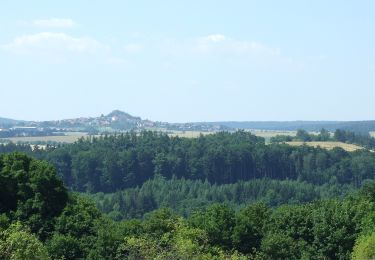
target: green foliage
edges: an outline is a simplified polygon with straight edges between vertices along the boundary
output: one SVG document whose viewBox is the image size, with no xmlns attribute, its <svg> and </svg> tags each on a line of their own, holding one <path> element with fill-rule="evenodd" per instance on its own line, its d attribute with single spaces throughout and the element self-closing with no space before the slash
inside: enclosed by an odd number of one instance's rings
<svg viewBox="0 0 375 260">
<path fill-rule="evenodd" d="M 61 214 L 56 220 L 55 228 L 56 232 L 66 235 L 70 235 L 77 238 L 80 238 L 85 235 L 92 235 L 96 233 L 95 225 L 96 221 L 101 217 L 101 214 L 92 202 L 80 196 L 72 195 L 68 204 Z"/>
<path fill-rule="evenodd" d="M 157 241 L 145 238 L 146 237 L 137 238 L 139 237 L 126 237 L 123 242 L 120 246 L 117 251 L 116 259 L 150 259 L 155 256 L 159 255 L 161 259 L 167 256 L 160 256 L 162 250 L 158 248 Z"/>
<path fill-rule="evenodd" d="M 50 259 L 46 249 L 42 242 L 38 240 L 36 236 L 30 233 L 30 231 L 19 223 L 15 223 L 5 230 L 0 233 L 0 258 L 2 259 L 17 260 L 22 259 L 35 260 L 39 260 Z"/>
<path fill-rule="evenodd" d="M 331 259 L 348 259 L 353 248 L 354 242 L 362 230 L 361 223 L 368 213 L 374 210 L 373 205 L 367 201 L 349 197 L 343 201 L 333 200 L 320 201 L 310 204 L 294 206 L 282 206 L 273 211 L 267 226 L 267 234 L 262 243 L 261 249 L 270 257 L 275 258 L 281 257 L 292 258 L 302 258 L 304 257 L 316 259 L 326 258 Z M 282 255 L 279 255 L 281 251 Z"/>
<path fill-rule="evenodd" d="M 265 225 L 267 220 L 269 219 L 270 211 L 264 204 L 258 203 L 247 206 L 240 211 L 236 214 L 235 221 L 235 228 L 234 226 L 232 237 L 235 248 L 241 252 L 246 253 L 250 253 L 255 250 L 259 250 L 261 242 L 263 238 L 265 230 Z"/>
<path fill-rule="evenodd" d="M 88 259 L 115 259 L 117 249 L 128 232 L 128 230 L 124 230 L 124 228 L 120 225 L 107 218 L 103 217 L 96 223 L 96 233 L 93 245 L 87 256 Z"/>
<path fill-rule="evenodd" d="M 284 204 L 294 204 L 310 202 L 317 199 L 343 197 L 343 196 L 356 188 L 349 185 L 341 185 L 333 183 L 319 186 L 314 185 L 303 182 L 287 180 L 282 181 L 266 179 L 261 179 L 222 185 L 212 184 L 198 180 L 188 180 L 172 178 L 170 181 L 160 177 L 155 178 L 146 182 L 140 187 L 128 189 L 114 193 L 104 194 L 105 193 L 90 194 L 88 197 L 94 200 L 101 211 L 107 213 L 112 218 L 116 220 L 136 218 L 142 218 L 148 212 L 164 207 L 172 208 L 174 212 L 184 216 L 189 216 L 193 211 L 202 210 L 214 203 L 227 203 L 235 208 L 240 208 L 252 202 L 261 201 L 268 206 L 278 206 Z"/>
<path fill-rule="evenodd" d="M 361 196 L 362 196 L 368 200 L 374 202 L 375 202 L 375 181 L 373 181 L 371 182 L 365 183 L 360 192 Z"/>
<path fill-rule="evenodd" d="M 361 260 L 374 259 L 375 257 L 375 231 L 371 234 L 366 236 L 361 236 L 361 237 L 357 239 L 355 246 L 353 250 L 352 257 L 353 260 Z"/>
<path fill-rule="evenodd" d="M 232 259 L 246 259 L 239 252 L 231 254 L 209 244 L 209 237 L 205 230 L 195 227 L 189 226 L 184 219 L 177 217 L 168 210 L 162 209 L 149 215 L 143 224 L 144 228 L 142 233 L 126 236 L 123 242 L 118 248 L 116 258 L 119 259 L 227 259 L 232 256 Z"/>
<path fill-rule="evenodd" d="M 270 138 L 270 140 L 271 143 L 278 143 L 289 142 L 293 141 L 293 137 L 288 135 L 277 135 Z"/>
<path fill-rule="evenodd" d="M 0 214 L 0 231 L 3 230 L 7 229 L 10 224 L 10 220 L 8 216 L 4 213 L 2 214 Z"/>
<path fill-rule="evenodd" d="M 232 236 L 233 230 L 235 223 L 235 215 L 234 210 L 225 204 L 214 204 L 205 211 L 203 212 L 197 212 L 192 215 L 190 219 L 190 222 L 193 227 L 199 228 L 207 232 L 208 238 L 211 245 L 222 247 L 224 249 L 230 249 L 232 246 Z"/>
<path fill-rule="evenodd" d="M 50 243 L 50 248 L 52 251 L 52 255 L 64 257 L 69 259 L 70 255 L 74 255 L 73 259 L 76 257 L 87 257 L 91 250 L 95 250 L 95 245 L 98 241 L 98 232 L 101 231 L 100 227 L 102 220 L 102 216 L 94 204 L 89 201 L 85 198 L 76 195 L 72 195 L 68 204 L 56 220 L 55 225 L 55 234 Z M 73 248 L 71 252 L 68 250 L 67 246 Z M 64 243 L 65 240 L 67 244 Z"/>
<path fill-rule="evenodd" d="M 64 235 L 60 234 L 56 233 L 58 234 L 54 234 L 52 238 L 47 243 L 48 252 L 50 252 L 51 258 L 54 259 L 80 259 L 84 256 L 83 255 L 79 240 L 76 238 L 69 235 Z"/>
<path fill-rule="evenodd" d="M 301 252 L 299 247 L 297 243 L 293 239 L 287 235 L 282 233 L 273 233 L 266 236 L 262 241 L 261 249 L 268 258 L 273 259 L 297 259 L 301 258 L 299 252 Z"/>
<path fill-rule="evenodd" d="M 22 154 L 15 153 L 15 154 L 0 155 L 0 213 L 8 213 L 12 219 L 20 220 L 29 226 L 32 232 L 37 233 L 41 239 L 46 239 L 52 231 L 54 218 L 58 216 L 67 203 L 67 192 L 62 182 L 56 175 L 54 168 L 46 162 L 32 159 Z"/>
<path fill-rule="evenodd" d="M 177 216 L 172 213 L 172 211 L 166 208 L 163 208 L 153 212 L 147 216 L 143 224 L 144 231 L 149 234 L 155 237 L 160 237 L 164 234 L 170 232 L 175 229 L 175 224 L 177 220 Z"/>
<path fill-rule="evenodd" d="M 311 217 L 312 205 L 308 204 L 299 206 L 295 205 L 286 205 L 275 209 L 267 222 L 266 230 L 266 234 L 261 246 L 263 252 L 270 257 L 275 258 L 302 258 L 302 252 L 310 252 L 313 239 L 312 231 L 313 227 L 313 220 Z"/>
<path fill-rule="evenodd" d="M 160 209 L 147 216 L 145 221 L 142 224 L 143 228 L 141 233 L 137 233 L 132 235 L 126 236 L 124 241 L 117 250 L 117 258 L 120 259 L 141 259 L 139 258 L 149 259 L 157 257 L 159 259 L 187 257 L 192 254 L 198 253 L 201 246 L 206 241 L 205 234 L 203 231 L 192 229 L 186 226 L 183 220 L 174 215 L 169 209 Z"/>
<path fill-rule="evenodd" d="M 297 140 L 307 142 L 312 140 L 311 136 L 307 131 L 300 129 L 297 131 L 296 138 Z"/>
</svg>

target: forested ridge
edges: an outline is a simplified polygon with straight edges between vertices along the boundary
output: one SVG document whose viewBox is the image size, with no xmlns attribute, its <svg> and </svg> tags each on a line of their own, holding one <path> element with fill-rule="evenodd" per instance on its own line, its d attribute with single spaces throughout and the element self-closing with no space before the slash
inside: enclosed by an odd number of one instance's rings
<svg viewBox="0 0 375 260">
<path fill-rule="evenodd" d="M 361 190 L 342 199 L 326 199 L 295 205 L 283 205 L 273 208 L 267 207 L 263 202 L 249 203 L 237 210 L 226 203 L 215 203 L 194 212 L 189 217 L 183 217 L 166 208 L 162 208 L 145 215 L 142 220 L 128 220 L 115 222 L 101 213 L 92 202 L 78 194 L 68 192 L 50 164 L 18 153 L 0 155 L 0 259 L 190 259 L 363 259 L 372 259 L 375 255 L 375 182 L 368 182 Z"/>
<path fill-rule="evenodd" d="M 232 133 L 225 132 L 194 138 L 171 137 L 162 133 L 145 131 L 140 133 L 130 132 L 125 134 L 86 138 L 79 141 L 74 144 L 49 147 L 45 150 L 37 149 L 32 151 L 30 146 L 10 144 L 0 146 L 0 152 L 22 151 L 36 158 L 47 160 L 55 166 L 65 185 L 71 190 L 77 192 L 85 192 L 103 212 L 107 213 L 114 219 L 143 218 L 145 214 L 162 207 L 167 207 L 184 216 L 188 216 L 195 210 L 205 209 L 212 203 L 226 203 L 238 209 L 251 202 L 262 201 L 268 206 L 274 207 L 284 204 L 298 204 L 326 198 L 340 198 L 359 188 L 365 183 L 375 178 L 375 153 L 365 149 L 354 152 L 347 152 L 340 148 L 329 150 L 307 146 L 293 147 L 282 143 L 282 137 L 276 137 L 271 144 L 266 145 L 264 139 L 243 131 Z M 331 138 L 345 138 L 350 141 L 359 140 L 357 136 L 349 132 L 337 130 L 333 137 L 323 129 L 319 135 L 313 135 L 301 130 L 295 138 L 299 140 L 309 141 L 313 138 L 320 140 L 327 140 Z"/>
<path fill-rule="evenodd" d="M 136 187 L 157 176 L 161 176 L 167 179 L 175 178 L 179 179 L 208 181 L 213 184 L 227 184 L 265 178 L 277 180 L 295 180 L 321 186 L 326 183 L 349 184 L 355 187 L 360 187 L 364 181 L 375 179 L 375 158 L 374 153 L 365 149 L 349 153 L 338 147 L 330 151 L 320 148 L 315 148 L 306 146 L 296 147 L 278 143 L 266 145 L 264 139 L 243 131 L 239 131 L 235 133 L 221 133 L 193 138 L 170 137 L 165 134 L 154 132 L 131 133 L 82 139 L 74 144 L 47 148 L 47 150 L 32 150 L 27 146 L 10 144 L 0 146 L 0 152 L 23 151 L 37 158 L 46 160 L 53 164 L 66 185 L 72 190 L 80 192 L 103 192 L 108 193 Z"/>
</svg>

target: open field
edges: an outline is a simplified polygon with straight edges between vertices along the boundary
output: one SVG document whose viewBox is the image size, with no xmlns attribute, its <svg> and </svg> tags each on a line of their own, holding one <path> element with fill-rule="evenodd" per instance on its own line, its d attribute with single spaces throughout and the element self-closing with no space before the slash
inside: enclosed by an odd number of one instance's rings
<svg viewBox="0 0 375 260">
<path fill-rule="evenodd" d="M 87 133 L 81 132 L 66 132 L 65 135 L 53 136 L 27 137 L 23 137 L 3 138 L 4 140 L 8 140 L 16 143 L 19 142 L 29 143 L 40 142 L 54 142 L 69 143 L 73 143 L 82 137 L 87 136 Z M 246 130 L 257 136 L 265 138 L 267 144 L 271 138 L 278 135 L 282 135 L 295 136 L 297 132 L 295 131 L 285 131 L 263 130 Z M 174 136 L 190 138 L 198 138 L 201 134 L 204 135 L 214 134 L 215 132 L 188 131 L 167 131 L 163 129 L 156 129 L 156 131 L 166 132 L 169 136 Z M 349 144 L 342 143 L 336 142 L 311 142 L 306 144 L 308 145 L 315 146 L 319 145 L 324 148 L 331 149 L 338 146 L 348 150 L 355 149 L 353 150 L 361 149 L 361 147 Z M 288 144 L 295 145 L 301 145 L 303 142 L 291 142 Z M 370 132 L 371 135 L 375 137 L 375 132 Z M 314 134 L 319 134 L 317 133 L 310 132 Z"/>
<path fill-rule="evenodd" d="M 269 138 L 274 137 L 278 135 L 296 136 L 297 131 L 281 131 L 263 130 L 250 130 L 251 133 L 257 136 L 265 138 Z"/>
<path fill-rule="evenodd" d="M 82 133 L 78 134 L 72 134 L 60 136 L 50 136 L 30 137 L 17 137 L 7 138 L 3 138 L 4 140 L 8 140 L 15 143 L 20 142 L 25 143 L 44 142 L 52 142 L 69 143 L 73 143 L 79 139 L 80 138 L 86 136 L 86 134 L 85 133 Z"/>
<path fill-rule="evenodd" d="M 168 132 L 169 137 L 170 136 L 174 136 L 190 138 L 196 138 L 200 136 L 201 134 L 204 135 L 214 134 L 216 132 L 208 132 L 190 131 L 175 131 L 171 132 Z"/>
<path fill-rule="evenodd" d="M 306 142 L 295 141 L 291 142 L 285 142 L 288 144 L 294 146 L 300 146 L 304 144 L 308 145 L 309 146 L 317 147 L 319 146 L 322 148 L 330 150 L 336 147 L 338 147 L 342 148 L 347 151 L 350 152 L 362 149 L 364 149 L 364 148 L 353 144 L 349 144 L 340 142 L 328 141 L 330 142 Z"/>
<path fill-rule="evenodd" d="M 371 132 L 370 131 L 370 135 L 375 138 L 375 131 Z"/>
<path fill-rule="evenodd" d="M 2 138 L 3 140 L 7 140 L 16 143 L 20 142 L 23 143 L 29 143 L 46 142 L 69 143 L 73 143 L 75 142 L 82 137 L 88 136 L 86 135 L 88 134 L 81 132 L 73 132 L 69 133 L 65 133 L 65 135 L 54 136 L 50 136 L 28 137 L 18 137 L 6 138 Z M 210 132 L 188 131 L 174 131 L 172 132 L 168 132 L 169 137 L 170 136 L 176 136 L 190 138 L 196 138 L 200 136 L 201 134 L 204 135 L 212 134 L 215 132 Z"/>
<path fill-rule="evenodd" d="M 283 131 L 263 130 L 248 130 L 248 131 L 257 136 L 265 138 L 267 142 L 271 137 L 273 137 L 279 135 L 284 135 L 295 136 L 297 132 L 295 131 Z M 185 137 L 190 138 L 195 138 L 200 136 L 201 134 L 204 135 L 214 134 L 216 132 L 210 132 L 190 131 L 168 131 L 168 135 L 173 136 Z"/>
<path fill-rule="evenodd" d="M 265 138 L 266 143 L 269 143 L 271 138 L 276 136 L 278 135 L 295 136 L 297 132 L 295 131 L 282 131 L 264 130 L 250 130 L 251 133 L 259 137 L 261 137 Z"/>
</svg>

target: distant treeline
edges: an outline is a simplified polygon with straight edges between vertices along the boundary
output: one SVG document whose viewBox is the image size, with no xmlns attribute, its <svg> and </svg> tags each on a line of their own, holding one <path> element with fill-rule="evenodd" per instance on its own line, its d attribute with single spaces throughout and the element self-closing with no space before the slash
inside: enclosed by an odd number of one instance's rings
<svg viewBox="0 0 375 260">
<path fill-rule="evenodd" d="M 370 149 L 375 149 L 375 138 L 371 137 L 369 133 L 365 134 L 360 134 L 349 131 L 338 129 L 334 132 L 333 137 L 328 130 L 324 129 L 320 130 L 319 134 L 314 134 L 310 133 L 305 130 L 299 129 L 297 132 L 296 136 L 282 135 L 278 135 L 270 139 L 271 143 L 275 143 L 295 141 L 301 141 L 305 142 L 316 141 L 335 141 L 353 144 L 356 144 L 365 148 Z"/>
<path fill-rule="evenodd" d="M 49 129 L 31 128 L 11 128 L 9 129 L 4 129 L 1 131 L 0 132 L 0 138 L 22 137 L 26 136 L 31 137 L 50 136 L 56 135 L 53 129 Z"/>
<path fill-rule="evenodd" d="M 366 150 L 349 153 L 338 147 L 330 151 L 323 149 L 304 146 L 294 147 L 284 144 L 274 144 L 266 145 L 264 139 L 243 131 L 232 133 L 225 132 L 194 138 L 169 137 L 165 134 L 146 131 L 139 133 L 130 133 L 87 139 L 82 139 L 74 144 L 57 147 L 50 147 L 45 150 L 32 150 L 27 146 L 19 146 L 12 144 L 0 146 L 0 152 L 22 151 L 41 159 L 45 159 L 55 165 L 65 184 L 74 191 L 87 192 L 113 192 L 138 186 L 157 175 L 169 179 L 175 178 L 180 179 L 200 180 L 215 184 L 226 184 L 256 179 L 293 180 L 304 181 L 308 183 L 320 185 L 330 182 L 341 184 L 351 184 L 356 187 L 360 187 L 365 180 L 375 178 L 375 154 Z"/>
<path fill-rule="evenodd" d="M 211 124 L 217 124 L 236 129 L 251 129 L 268 130 L 291 131 L 296 131 L 299 129 L 303 129 L 310 132 L 316 132 L 323 128 L 328 130 L 332 132 L 338 129 L 342 129 L 342 130 L 365 134 L 371 131 L 375 131 L 375 120 L 370 120 L 368 121 L 288 121 L 282 122 L 278 121 L 242 122 L 214 122 Z"/>
</svg>

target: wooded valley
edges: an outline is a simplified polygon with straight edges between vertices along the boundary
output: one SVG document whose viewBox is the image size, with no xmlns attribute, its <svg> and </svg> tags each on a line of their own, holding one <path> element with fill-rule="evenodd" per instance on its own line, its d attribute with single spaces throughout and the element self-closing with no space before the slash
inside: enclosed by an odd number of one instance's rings
<svg viewBox="0 0 375 260">
<path fill-rule="evenodd" d="M 129 133 L 81 140 L 73 144 L 32 150 L 28 145 L 9 144 L 0 146 L 0 214 L 0 257 L 7 259 L 181 259 L 268 259 L 272 258 L 337 259 L 362 259 L 374 255 L 375 209 L 375 153 L 365 149 L 349 153 L 340 148 L 328 150 L 306 146 L 294 147 L 281 143 L 266 144 L 264 139 L 243 131 L 232 133 L 221 133 L 193 138 L 170 137 L 156 132 Z"/>
</svg>

